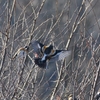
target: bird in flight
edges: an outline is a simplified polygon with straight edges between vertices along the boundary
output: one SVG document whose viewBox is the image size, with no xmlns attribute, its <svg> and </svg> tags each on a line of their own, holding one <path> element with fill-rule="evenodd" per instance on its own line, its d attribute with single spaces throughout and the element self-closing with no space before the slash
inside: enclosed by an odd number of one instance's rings
<svg viewBox="0 0 100 100">
<path fill-rule="evenodd" d="M 63 50 L 56 50 L 52 47 L 54 46 L 50 44 L 51 45 L 47 45 L 47 46 L 37 41 L 33 41 L 32 43 L 33 51 L 35 56 L 34 61 L 35 59 L 35 64 L 39 65 L 38 66 L 42 68 L 46 68 L 46 65 L 47 67 L 49 62 L 53 62 L 58 61 L 63 59 L 71 54 L 71 51 Z"/>
<path fill-rule="evenodd" d="M 23 60 L 26 56 L 28 52 L 29 48 L 30 47 L 27 46 L 19 48 L 12 58 L 13 59 L 18 58 Z"/>
</svg>

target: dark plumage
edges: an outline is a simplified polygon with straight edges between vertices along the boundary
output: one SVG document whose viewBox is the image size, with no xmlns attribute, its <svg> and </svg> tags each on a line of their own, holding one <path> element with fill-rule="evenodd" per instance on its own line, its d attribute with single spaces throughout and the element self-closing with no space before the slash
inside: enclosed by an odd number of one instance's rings
<svg viewBox="0 0 100 100">
<path fill-rule="evenodd" d="M 34 51 L 33 50 L 35 57 L 34 61 L 35 59 L 35 64 L 42 68 L 46 68 L 47 67 L 49 62 L 53 62 L 58 61 L 63 59 L 71 54 L 71 51 L 63 50 L 54 50 L 52 45 L 45 46 L 45 45 L 37 41 L 34 41 L 31 43 Z"/>
<path fill-rule="evenodd" d="M 47 55 L 50 55 L 53 49 L 53 46 L 51 45 L 49 46 L 44 46 L 43 49 L 44 47 L 44 52 L 43 53 Z"/>
<path fill-rule="evenodd" d="M 38 64 L 38 67 L 43 68 L 45 69 L 46 67 L 46 61 L 41 61 L 41 58 L 35 58 L 34 61 L 37 66 Z"/>
<path fill-rule="evenodd" d="M 29 46 L 25 46 L 25 48 L 28 52 L 29 49 Z"/>
</svg>

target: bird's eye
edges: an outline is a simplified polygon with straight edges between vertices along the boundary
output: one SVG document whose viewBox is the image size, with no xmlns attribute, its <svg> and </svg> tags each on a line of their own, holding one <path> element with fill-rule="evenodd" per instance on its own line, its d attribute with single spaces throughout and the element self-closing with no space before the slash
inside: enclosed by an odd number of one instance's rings
<svg viewBox="0 0 100 100">
<path fill-rule="evenodd" d="M 28 50 L 30 48 L 27 46 L 25 46 L 25 49 Z"/>
</svg>

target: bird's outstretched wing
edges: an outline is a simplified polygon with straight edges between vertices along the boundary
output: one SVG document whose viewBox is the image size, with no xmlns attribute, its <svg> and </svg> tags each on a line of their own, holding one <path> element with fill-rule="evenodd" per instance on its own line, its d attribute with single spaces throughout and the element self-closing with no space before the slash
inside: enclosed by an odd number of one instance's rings
<svg viewBox="0 0 100 100">
<path fill-rule="evenodd" d="M 55 52 L 52 56 L 51 54 L 50 61 L 51 62 L 53 62 L 61 60 L 69 56 L 70 54 L 71 56 L 71 51 L 63 50 L 55 50 Z"/>
<path fill-rule="evenodd" d="M 38 67 L 46 69 L 48 68 L 48 64 L 54 62 L 64 59 L 64 58 L 69 56 L 71 53 L 71 51 L 61 50 L 56 50 L 54 54 L 50 56 L 46 57 L 46 59 L 42 61 L 41 59 L 43 58 L 36 57 L 38 58 L 34 58 L 34 61 L 37 66 L 38 64 Z"/>
<path fill-rule="evenodd" d="M 31 45 L 32 43 L 33 52 L 38 53 L 36 54 L 41 55 L 43 53 L 42 48 L 42 47 L 45 45 L 37 41 L 32 41 Z"/>
<path fill-rule="evenodd" d="M 12 58 L 13 59 L 15 59 L 17 56 L 17 58 L 21 58 L 21 59 L 25 58 L 28 52 L 29 47 L 27 46 L 23 47 L 22 47 L 18 49 Z"/>
</svg>

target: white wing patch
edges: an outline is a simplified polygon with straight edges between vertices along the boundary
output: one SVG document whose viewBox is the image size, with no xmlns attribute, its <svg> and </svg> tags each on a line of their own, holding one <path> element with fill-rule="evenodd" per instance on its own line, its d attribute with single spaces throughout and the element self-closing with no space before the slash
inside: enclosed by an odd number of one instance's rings
<svg viewBox="0 0 100 100">
<path fill-rule="evenodd" d="M 63 59 L 71 54 L 71 51 L 62 51 L 58 56 L 58 60 L 62 60 Z"/>
<path fill-rule="evenodd" d="M 71 51 L 63 51 L 59 53 L 50 59 L 50 62 L 53 62 L 58 61 L 64 59 L 66 58 L 64 57 L 69 57 L 67 56 L 71 55 Z"/>
<path fill-rule="evenodd" d="M 41 49 L 41 47 L 38 43 L 38 48 Z"/>
<path fill-rule="evenodd" d="M 41 61 L 44 61 L 47 55 L 45 54 L 44 54 Z"/>
</svg>

